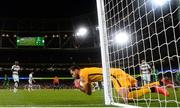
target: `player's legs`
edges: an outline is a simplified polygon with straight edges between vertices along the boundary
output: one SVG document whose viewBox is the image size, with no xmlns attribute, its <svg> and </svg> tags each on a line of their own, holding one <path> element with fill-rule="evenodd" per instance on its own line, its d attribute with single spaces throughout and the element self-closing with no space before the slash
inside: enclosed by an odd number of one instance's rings
<svg viewBox="0 0 180 108">
<path fill-rule="evenodd" d="M 53 88 L 55 89 L 53 90 L 58 89 L 59 89 L 59 84 L 57 83 L 55 83 Z"/>
<path fill-rule="evenodd" d="M 128 93 L 128 100 L 131 100 L 139 98 L 145 95 L 146 94 L 150 93 L 151 91 L 151 89 L 149 88 L 143 88 L 139 89 L 134 89 L 133 91 L 129 92 Z"/>
<path fill-rule="evenodd" d="M 144 88 L 156 86 L 165 86 L 169 87 L 172 86 L 173 88 L 173 85 L 171 84 L 166 83 L 166 82 L 161 81 L 158 81 L 154 82 L 147 84 L 141 87 L 143 87 Z"/>
<path fill-rule="evenodd" d="M 129 100 L 136 99 L 146 94 L 150 93 L 154 92 L 152 93 L 156 93 L 163 94 L 165 96 L 169 96 L 169 95 L 168 91 L 164 88 L 160 87 L 160 82 L 158 81 L 156 82 L 152 82 L 154 83 L 147 84 L 143 86 L 128 93 L 128 98 Z"/>
<path fill-rule="evenodd" d="M 143 84 L 144 85 L 151 83 L 150 82 L 150 74 L 142 74 Z"/>
<path fill-rule="evenodd" d="M 6 89 L 7 87 L 7 81 L 4 81 L 3 84 L 3 88 Z"/>
<path fill-rule="evenodd" d="M 142 77 L 143 85 L 146 85 L 147 83 L 147 74 L 142 74 Z"/>
<path fill-rule="evenodd" d="M 160 82 L 158 80 L 157 82 L 153 82 L 145 85 L 141 87 L 144 88 L 149 88 L 155 86 L 160 86 Z"/>
<path fill-rule="evenodd" d="M 137 84 L 137 80 L 128 74 L 126 73 L 122 70 L 117 70 L 118 69 L 114 70 L 111 70 L 111 77 L 113 84 L 114 87 L 119 96 L 121 96 L 125 103 L 129 102 L 128 101 L 128 99 L 129 87 L 134 86 L 138 85 Z"/>
<path fill-rule="evenodd" d="M 9 89 L 9 81 L 6 81 L 4 87 L 6 88 L 4 89 Z"/>
<path fill-rule="evenodd" d="M 116 91 L 121 98 L 122 96 L 122 98 L 126 104 L 128 102 L 127 95 L 128 93 L 127 88 L 123 87 L 121 87 L 121 85 L 119 81 L 117 79 L 113 78 L 112 79 L 113 85 Z"/>
<path fill-rule="evenodd" d="M 13 92 L 16 93 L 18 88 L 19 78 L 19 76 L 14 74 L 13 76 L 14 84 L 14 88 Z"/>
<path fill-rule="evenodd" d="M 146 74 L 146 79 L 148 85 L 151 81 L 151 74 Z"/>
<path fill-rule="evenodd" d="M 118 95 L 122 97 L 125 103 L 127 103 L 128 100 L 130 100 L 138 98 L 148 93 L 154 92 L 164 94 L 162 95 L 167 96 L 168 94 L 168 93 L 165 89 L 158 87 L 160 85 L 159 82 L 155 82 L 153 83 L 147 84 L 144 86 L 140 88 L 139 88 L 135 87 L 137 82 L 134 78 L 127 74 L 126 77 L 122 77 L 119 73 L 121 72 L 116 71 L 118 72 L 114 72 L 111 76 L 112 81 L 115 89 L 117 91 Z M 136 88 L 132 91 L 131 87 L 134 87 Z"/>
<path fill-rule="evenodd" d="M 119 96 L 121 96 L 125 103 L 127 103 L 129 99 L 130 100 L 131 100 L 142 96 L 146 94 L 151 92 L 152 91 L 148 88 L 137 89 L 131 92 L 130 92 L 128 87 L 125 87 L 121 86 L 122 81 L 120 84 L 120 81 L 115 79 L 112 79 L 113 85 Z M 128 82 L 129 81 L 125 82 L 128 83 Z"/>
<path fill-rule="evenodd" d="M 17 92 L 18 86 L 18 81 L 15 81 L 14 84 L 14 92 Z"/>
<path fill-rule="evenodd" d="M 148 84 L 142 87 L 146 88 L 144 87 L 148 88 L 146 87 L 152 87 L 156 85 L 157 86 L 166 86 L 168 88 L 174 88 L 175 86 L 175 84 L 167 83 L 163 81 L 159 81 L 155 82 Z M 177 90 L 176 87 L 175 89 Z"/>
<path fill-rule="evenodd" d="M 120 94 L 123 96 L 123 95 L 127 97 L 127 100 L 131 100 L 139 98 L 145 95 L 145 94 L 152 93 L 157 93 L 161 94 L 165 96 L 169 96 L 169 94 L 167 90 L 161 87 L 157 86 L 152 86 L 154 87 L 146 88 L 147 87 L 143 88 L 138 89 L 138 88 L 132 91 L 129 91 L 129 89 L 124 90 L 126 89 L 124 88 L 120 88 L 119 93 Z"/>
<path fill-rule="evenodd" d="M 29 80 L 28 83 L 29 81 L 28 90 L 29 92 L 33 90 L 32 87 L 32 81 Z"/>
<path fill-rule="evenodd" d="M 122 97 L 125 103 L 127 103 L 129 99 L 130 100 L 131 100 L 139 98 L 146 94 L 153 92 L 159 93 L 165 95 L 163 96 L 167 96 L 170 94 L 163 88 L 157 86 L 159 86 L 159 82 L 156 82 L 148 84 L 142 87 L 138 88 L 136 88 L 136 86 L 134 90 L 130 89 L 129 88 L 125 86 L 121 86 L 121 84 L 126 83 L 127 83 L 127 86 L 129 81 L 128 80 L 125 82 L 120 82 L 120 80 L 114 79 L 112 79 L 113 84 L 116 91 L 117 91 L 118 95 Z"/>
<path fill-rule="evenodd" d="M 54 91 L 56 88 L 56 84 L 53 85 Z"/>
<path fill-rule="evenodd" d="M 147 84 L 139 88 L 137 88 L 132 91 L 128 93 L 128 96 L 129 100 L 138 98 L 142 96 L 151 92 L 154 92 L 153 88 L 154 90 L 154 86 L 155 87 L 160 85 L 159 82 L 152 82 L 154 83 Z"/>
<path fill-rule="evenodd" d="M 56 87 L 56 82 L 53 87 L 55 91 Z"/>
</svg>

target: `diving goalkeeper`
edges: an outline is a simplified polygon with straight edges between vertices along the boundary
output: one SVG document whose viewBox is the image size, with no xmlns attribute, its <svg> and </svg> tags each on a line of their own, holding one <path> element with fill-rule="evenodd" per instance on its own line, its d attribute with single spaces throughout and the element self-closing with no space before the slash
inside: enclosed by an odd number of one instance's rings
<svg viewBox="0 0 180 108">
<path fill-rule="evenodd" d="M 151 83 L 143 86 L 144 87 L 136 87 L 137 83 L 137 80 L 122 70 L 117 68 L 112 68 L 110 69 L 111 75 L 111 79 L 113 83 L 113 85 L 118 95 L 122 97 L 125 103 L 127 103 L 129 99 L 130 100 L 136 99 L 148 93 L 157 93 L 161 94 L 165 96 L 169 96 L 169 94 L 167 90 L 159 86 L 162 85 L 162 82 L 158 81 L 158 82 Z M 81 90 L 83 92 L 89 95 L 91 95 L 92 91 L 91 90 L 91 82 L 93 82 L 102 81 L 103 79 L 102 70 L 103 72 L 102 68 L 94 67 L 81 69 L 78 67 L 74 66 L 70 68 L 70 72 L 73 78 L 75 78 L 75 86 Z"/>
</svg>

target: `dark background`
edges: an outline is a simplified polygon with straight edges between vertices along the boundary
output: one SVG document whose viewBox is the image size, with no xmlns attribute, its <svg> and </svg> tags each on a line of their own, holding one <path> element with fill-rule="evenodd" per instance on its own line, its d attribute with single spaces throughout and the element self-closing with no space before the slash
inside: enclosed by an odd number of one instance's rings
<svg viewBox="0 0 180 108">
<path fill-rule="evenodd" d="M 15 60 L 19 61 L 21 66 L 24 70 L 19 74 L 22 76 L 27 76 L 30 71 L 32 71 L 27 69 L 36 69 L 36 76 L 47 76 L 51 77 L 55 75 L 64 76 L 69 76 L 68 68 L 74 65 L 80 65 L 81 67 L 96 66 L 101 66 L 101 61 L 99 45 L 98 31 L 96 29 L 97 25 L 97 21 L 96 2 L 95 0 L 55 0 L 51 1 L 39 0 L 25 0 L 27 1 L 19 0 L 8 0 L 4 1 L 1 1 L 0 12 L 0 63 L 1 71 L 0 76 L 7 74 L 11 77 L 11 73 L 10 69 L 13 64 Z M 16 36 L 24 37 L 33 36 L 45 36 L 45 47 L 16 47 Z M 82 26 L 87 27 L 89 31 L 87 38 L 77 38 L 74 36 L 77 29 Z M 57 71 L 49 71 L 49 68 L 55 70 Z"/>
<path fill-rule="evenodd" d="M 94 0 L 60 0 L 62 1 L 55 0 L 51 1 L 39 0 L 25 0 L 27 1 L 21 0 L 8 0 L 4 1 L 1 1 L 1 6 L 0 8 L 1 16 L 7 17 L 26 18 L 36 18 L 34 19 L 41 18 L 60 18 L 64 17 L 65 18 L 77 16 L 84 14 L 90 13 L 91 12 L 96 11 L 96 1 Z"/>
<path fill-rule="evenodd" d="M 57 68 L 58 74 L 62 71 L 66 71 L 69 76 L 68 68 L 73 65 L 79 65 L 82 67 L 97 66 L 101 66 L 101 62 L 99 40 L 99 36 L 97 28 L 97 23 L 96 0 L 61 0 L 57 1 L 29 0 L 24 1 L 20 0 L 6 1 L 1 1 L 0 12 L 0 67 L 5 67 L 9 69 L 2 69 L 2 75 L 6 72 L 10 72 L 10 68 L 13 64 L 15 60 L 19 61 L 22 68 L 26 69 L 31 68 L 40 69 L 48 75 L 49 73 L 48 68 Z M 175 48 L 176 44 L 179 50 L 180 44 L 180 26 L 178 16 L 177 5 L 176 0 L 172 0 L 171 6 L 173 11 L 172 16 L 169 14 L 170 8 L 163 7 L 162 12 L 160 8 L 155 10 L 154 13 L 150 12 L 149 13 L 146 20 L 145 12 L 143 8 L 139 8 L 138 5 L 143 5 L 145 0 L 133 1 L 134 8 L 138 8 L 135 12 L 129 16 L 129 20 L 122 20 L 118 23 L 116 19 L 128 15 L 127 9 L 122 13 L 116 14 L 116 17 L 107 22 L 107 26 L 111 28 L 108 33 L 110 35 L 114 33 L 116 29 L 110 24 L 117 23 L 121 29 L 124 27 L 129 28 L 129 32 L 135 32 L 132 36 L 132 43 L 137 43 L 130 47 L 122 51 L 117 51 L 111 55 L 112 61 L 116 61 L 110 65 L 117 66 L 123 66 L 134 75 L 134 71 L 139 72 L 139 64 L 141 59 L 146 58 L 147 62 L 150 62 L 150 66 L 155 65 L 158 70 L 164 69 L 165 70 L 171 68 L 177 68 L 179 59 L 180 50 L 176 51 Z M 45 36 L 45 40 L 46 44 L 45 47 L 16 47 L 16 37 L 18 36 L 26 37 L 27 36 Z M 84 38 L 75 36 L 77 29 L 82 26 L 87 27 L 89 31 L 88 35 Z M 131 2 L 131 0 L 123 0 L 123 6 L 125 7 L 126 2 Z M 162 23 L 164 21 L 166 31 L 162 32 L 160 31 L 164 30 Z M 113 14 L 107 14 L 107 18 L 111 18 Z M 118 59 L 124 57 L 124 63 Z M 174 40 L 173 34 L 175 37 L 177 42 L 170 42 Z M 172 21 L 176 26 L 174 29 L 172 25 Z M 132 11 L 131 4 L 128 8 Z M 149 12 L 152 7 L 147 7 Z M 168 45 L 164 44 L 166 41 L 167 38 Z M 117 49 L 112 48 L 111 52 Z M 145 54 L 144 49 L 148 49 Z M 172 58 L 168 59 L 168 54 Z M 134 23 L 133 16 L 135 16 L 135 21 Z M 163 14 L 164 19 L 160 18 Z M 149 25 L 150 29 L 149 31 L 147 25 Z M 141 27 L 142 20 L 144 22 Z M 128 25 L 130 21 L 132 25 Z M 153 51 L 149 49 L 153 47 Z M 155 17 L 156 22 L 153 21 Z M 24 72 L 30 73 L 25 70 Z M 160 48 L 156 47 L 160 45 Z M 64 73 L 62 76 L 66 76 Z M 136 54 L 140 52 L 143 53 Z M 161 53 L 161 58 L 159 53 Z M 134 68 L 129 68 L 131 66 Z M 151 44 L 149 40 L 151 40 Z"/>
</svg>

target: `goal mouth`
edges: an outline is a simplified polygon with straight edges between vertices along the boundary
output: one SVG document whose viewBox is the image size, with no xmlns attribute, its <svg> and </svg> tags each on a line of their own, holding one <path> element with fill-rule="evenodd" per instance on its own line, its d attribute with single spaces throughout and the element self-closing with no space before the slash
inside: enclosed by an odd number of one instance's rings
<svg viewBox="0 0 180 108">
<path fill-rule="evenodd" d="M 180 0 L 97 0 L 97 5 L 99 25 L 100 38 L 101 46 L 101 51 L 104 79 L 104 87 L 105 103 L 108 104 L 121 106 L 124 105 L 126 106 L 130 105 L 148 107 L 179 107 L 180 105 L 179 91 L 180 81 L 180 35 Z M 135 93 L 131 96 L 134 100 L 125 104 L 121 101 L 122 97 L 117 92 L 117 85 L 112 81 L 111 76 L 111 68 L 121 69 L 132 77 L 129 79 L 137 79 L 136 87 L 145 90 L 138 90 L 128 93 L 129 98 L 131 93 Z M 154 82 L 162 90 L 167 90 L 170 96 L 164 96 L 157 92 L 155 93 L 152 85 Z M 120 81 L 121 84 L 127 82 L 121 87 L 132 87 L 131 82 L 128 78 L 122 76 L 115 79 Z M 145 85 L 149 83 L 149 86 Z M 121 80 L 125 80 L 124 82 Z"/>
</svg>

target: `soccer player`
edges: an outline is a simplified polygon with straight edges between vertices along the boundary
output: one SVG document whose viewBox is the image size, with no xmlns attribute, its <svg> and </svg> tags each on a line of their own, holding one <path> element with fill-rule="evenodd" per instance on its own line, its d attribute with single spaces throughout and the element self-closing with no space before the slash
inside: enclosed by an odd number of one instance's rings
<svg viewBox="0 0 180 108">
<path fill-rule="evenodd" d="M 130 100 L 136 99 L 148 93 L 159 93 L 164 95 L 165 96 L 169 96 L 169 94 L 167 90 L 159 86 L 161 84 L 158 80 L 158 82 L 151 83 L 139 88 L 136 87 L 137 83 L 137 80 L 122 70 L 117 68 L 112 68 L 110 69 L 111 75 L 111 79 L 113 83 L 113 85 L 118 95 L 122 97 L 125 103 L 127 103 L 129 99 Z M 89 68 L 80 69 L 79 67 L 74 66 L 70 68 L 70 73 L 71 73 L 73 78 L 77 79 L 79 80 L 75 80 L 75 86 L 81 90 L 83 92 L 89 95 L 91 95 L 92 91 L 91 90 L 91 82 L 95 82 L 104 80 L 103 79 L 102 70 L 102 68 L 93 67 Z"/>
<path fill-rule="evenodd" d="M 178 83 L 180 87 L 180 72 L 177 72 L 176 75 L 176 80 Z"/>
<path fill-rule="evenodd" d="M 57 89 L 59 89 L 59 79 L 56 75 L 53 79 L 53 84 L 54 90 Z"/>
<path fill-rule="evenodd" d="M 146 60 L 142 60 L 141 62 L 140 69 L 142 75 L 143 85 L 149 84 L 151 80 L 151 68 L 149 64 L 144 61 Z"/>
<path fill-rule="evenodd" d="M 3 88 L 6 89 L 9 87 L 9 79 L 7 75 L 8 74 L 5 74 L 3 84 Z"/>
<path fill-rule="evenodd" d="M 35 82 L 35 79 L 34 81 L 33 76 L 34 72 L 32 72 L 29 74 L 29 78 L 28 83 L 29 81 L 28 89 L 29 93 L 31 91 L 33 91 L 33 82 Z"/>
<path fill-rule="evenodd" d="M 19 80 L 19 75 L 18 74 L 20 70 L 19 62 L 17 61 L 14 62 L 16 63 L 12 66 L 11 71 L 12 69 L 12 75 L 14 82 L 14 88 L 13 92 L 16 93 L 17 91 Z"/>
<path fill-rule="evenodd" d="M 152 72 L 151 75 L 152 73 L 152 78 L 153 82 L 157 81 L 158 79 L 158 71 L 155 67 L 154 65 L 152 68 Z"/>
</svg>

